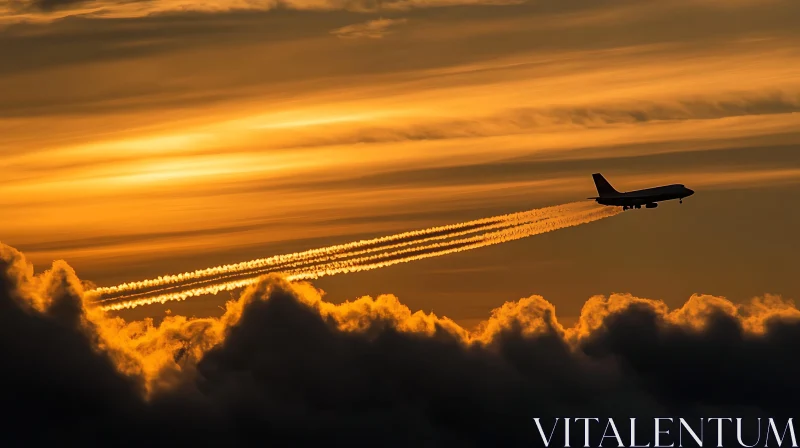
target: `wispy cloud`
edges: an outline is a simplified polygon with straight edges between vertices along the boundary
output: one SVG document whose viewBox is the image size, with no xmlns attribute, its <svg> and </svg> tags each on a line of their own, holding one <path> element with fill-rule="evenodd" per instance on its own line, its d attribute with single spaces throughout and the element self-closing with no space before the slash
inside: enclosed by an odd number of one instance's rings
<svg viewBox="0 0 800 448">
<path fill-rule="evenodd" d="M 392 31 L 391 29 L 407 22 L 407 20 L 402 18 L 398 19 L 389 19 L 379 18 L 362 23 L 350 25 L 335 29 L 331 33 L 341 38 L 351 39 L 354 38 L 365 38 L 378 39 L 382 38 Z"/>
<path fill-rule="evenodd" d="M 79 17 L 85 19 L 103 19 L 140 18 L 162 14 L 179 14 L 204 13 L 208 14 L 231 13 L 247 11 L 254 12 L 270 11 L 280 7 L 303 11 L 308 10 L 320 11 L 343 10 L 365 13 L 385 11 L 404 11 L 422 8 L 465 5 L 493 5 L 518 4 L 524 0 L 429 0 L 425 1 L 407 0 L 386 0 L 378 2 L 371 0 L 270 0 L 263 1 L 245 0 L 187 0 L 156 0 L 152 1 L 134 0 L 20 0 L 0 5 L 0 25 L 22 22 L 44 23 L 71 17 Z"/>
</svg>

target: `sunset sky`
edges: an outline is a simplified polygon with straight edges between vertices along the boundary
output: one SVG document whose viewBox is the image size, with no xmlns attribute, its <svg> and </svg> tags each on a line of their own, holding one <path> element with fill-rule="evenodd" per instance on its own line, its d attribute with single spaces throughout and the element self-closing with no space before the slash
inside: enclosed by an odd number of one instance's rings
<svg viewBox="0 0 800 448">
<path fill-rule="evenodd" d="M 406 231 L 581 200 L 596 195 L 590 174 L 601 171 L 620 191 L 679 182 L 697 191 L 691 198 L 505 244 L 366 272 L 315 280 L 333 302 L 382 293 L 396 294 L 411 310 L 435 311 L 469 327 L 505 302 L 537 294 L 556 304 L 566 322 L 595 294 L 628 293 L 680 306 L 695 292 L 742 301 L 767 293 L 800 299 L 797 271 L 800 245 L 800 3 L 795 0 L 571 0 L 558 2 L 501 0 L 299 0 L 277 1 L 235 0 L 0 0 L 0 241 L 21 250 L 41 271 L 57 259 L 66 260 L 83 280 L 103 286 Z M 228 293 L 120 312 L 129 319 L 166 314 L 218 316 Z"/>
</svg>

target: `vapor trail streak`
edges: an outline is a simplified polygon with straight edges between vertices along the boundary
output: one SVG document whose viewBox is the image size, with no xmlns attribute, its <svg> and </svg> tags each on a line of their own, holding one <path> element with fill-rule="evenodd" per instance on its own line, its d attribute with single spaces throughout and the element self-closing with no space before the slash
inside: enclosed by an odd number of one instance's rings
<svg viewBox="0 0 800 448">
<path fill-rule="evenodd" d="M 511 224 L 521 220 L 531 219 L 549 212 L 553 207 L 545 208 L 503 215 L 460 223 L 401 233 L 393 235 L 293 253 L 215 267 L 172 275 L 162 276 L 155 278 L 108 287 L 95 288 L 89 293 L 99 296 L 183 282 L 189 280 L 213 276 L 221 274 L 258 268 L 295 261 L 314 259 L 319 256 L 326 256 L 374 245 L 381 245 L 428 235 L 434 235 L 439 233 L 446 234 L 452 231 L 464 231 L 468 229 L 478 230 L 484 226 Z"/>
<path fill-rule="evenodd" d="M 579 225 L 615 215 L 620 212 L 615 208 L 599 208 L 594 205 L 587 206 L 581 203 L 547 208 L 553 211 L 558 210 L 552 217 L 533 222 L 523 223 L 480 235 L 458 239 L 446 242 L 437 242 L 421 246 L 388 252 L 383 252 L 376 255 L 326 263 L 288 271 L 280 272 L 290 280 L 300 280 L 315 279 L 319 277 L 377 269 L 397 264 L 455 253 L 515 240 L 563 228 Z M 173 300 L 184 300 L 190 297 L 218 293 L 222 291 L 237 289 L 258 282 L 259 275 L 225 282 L 227 275 L 212 280 L 220 282 L 177 292 L 158 294 L 137 298 L 119 297 L 116 302 L 100 305 L 104 310 L 116 310 L 156 303 L 163 303 Z"/>
<path fill-rule="evenodd" d="M 324 255 L 314 258 L 301 259 L 297 261 L 288 261 L 258 268 L 249 268 L 215 276 L 201 277 L 196 281 L 166 284 L 161 286 L 143 287 L 126 294 L 104 293 L 95 303 L 105 302 L 118 300 L 123 298 L 127 299 L 139 296 L 150 295 L 167 291 L 210 282 L 212 281 L 244 275 L 256 275 L 274 272 L 279 269 L 295 268 L 311 264 L 317 264 L 321 262 L 354 257 L 367 254 L 416 245 L 429 242 L 443 240 L 467 235 L 483 231 L 507 228 L 526 223 L 532 223 L 548 218 L 543 216 L 524 216 L 520 213 L 520 216 L 493 224 L 474 227 L 470 227 L 465 230 L 436 234 L 424 238 L 412 239 L 388 245 L 377 245 L 364 249 L 346 252 L 340 252 L 329 255 Z M 96 294 L 98 290 L 94 290 L 90 292 Z"/>
<path fill-rule="evenodd" d="M 100 303 L 156 294 L 163 292 L 240 276 L 255 276 L 285 269 L 298 268 L 307 265 L 315 265 L 323 262 L 344 259 L 378 252 L 377 256 L 368 258 L 382 257 L 387 250 L 410 246 L 415 246 L 423 243 L 463 236 L 482 231 L 512 227 L 519 224 L 502 223 L 469 230 L 408 241 L 385 246 L 380 246 L 349 252 L 342 252 L 331 255 L 291 262 L 277 263 L 273 265 L 254 269 L 249 269 L 208 277 L 202 277 L 194 281 L 168 284 L 149 288 L 141 288 L 128 293 L 123 293 L 118 295 L 107 293 L 102 295 L 100 299 L 94 301 L 94 303 Z M 94 293 L 98 290 L 94 290 L 90 293 Z"/>
<path fill-rule="evenodd" d="M 135 289 L 128 288 L 128 293 L 123 289 L 118 288 L 116 292 L 104 292 L 118 287 L 91 290 L 89 293 L 97 298 L 96 303 L 124 300 L 157 294 L 176 289 L 184 289 L 189 286 L 200 285 L 226 278 L 238 277 L 249 272 L 250 276 L 308 264 L 315 264 L 328 260 L 352 257 L 357 255 L 420 244 L 427 241 L 441 240 L 483 231 L 543 220 L 568 211 L 576 207 L 586 207 L 588 203 L 572 203 L 480 219 L 457 224 L 436 227 L 351 243 L 251 261 L 227 266 L 242 266 L 237 270 L 227 270 L 228 274 L 222 274 L 202 276 L 184 276 L 185 280 L 179 282 L 175 279 L 165 284 L 154 283 L 150 280 L 135 283 L 141 285 Z M 246 265 L 261 266 L 261 260 L 284 259 L 266 267 L 252 268 Z M 342 247 L 354 246 L 358 242 L 357 247 L 367 247 L 367 249 L 343 251 Z M 375 241 L 402 241 L 394 244 L 384 245 Z M 317 257 L 307 258 L 308 253 L 320 253 Z M 194 272 L 204 272 L 216 269 L 212 268 Z M 418 235 L 424 238 L 414 237 Z M 186 280 L 198 279 L 194 281 Z"/>
</svg>

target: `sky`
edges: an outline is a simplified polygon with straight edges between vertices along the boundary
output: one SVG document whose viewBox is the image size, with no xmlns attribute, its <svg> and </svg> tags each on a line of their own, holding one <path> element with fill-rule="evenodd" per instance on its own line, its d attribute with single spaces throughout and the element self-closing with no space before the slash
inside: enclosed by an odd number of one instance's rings
<svg viewBox="0 0 800 448">
<path fill-rule="evenodd" d="M 657 417 L 683 418 L 703 434 L 705 446 L 765 446 L 796 418 L 800 370 L 800 282 L 796 281 L 800 237 L 800 1 L 781 0 L 0 0 L 0 406 L 16 410 L 0 420 L 0 431 L 11 444 L 151 445 L 155 439 L 162 445 L 421 446 L 568 446 L 559 429 L 550 445 L 533 422 L 591 415 L 618 421 L 617 446 L 670 446 L 677 429 L 660 445 Z M 622 191 L 676 183 L 696 191 L 682 202 L 663 202 L 655 209 L 623 211 L 591 202 L 597 171 Z M 608 426 L 586 422 L 592 447 L 605 444 Z M 634 444 L 630 419 L 639 418 Z M 571 443 L 581 438 L 576 420 Z"/>
<path fill-rule="evenodd" d="M 537 294 L 557 305 L 562 319 L 577 319 L 590 296 L 629 293 L 679 306 L 696 293 L 725 297 L 737 303 L 770 293 L 794 300 L 800 296 L 796 279 L 800 186 L 800 3 L 792 0 L 538 1 L 491 0 L 369 1 L 0 0 L 0 228 L 0 241 L 19 249 L 41 271 L 55 260 L 65 259 L 83 280 L 102 286 L 580 200 L 596 195 L 590 174 L 601 171 L 619 191 L 680 182 L 697 192 L 686 200 L 495 246 L 371 271 L 314 280 L 332 302 L 392 293 L 412 310 L 434 311 L 470 328 L 504 303 Z M 129 320 L 166 314 L 221 316 L 228 293 L 118 312 Z"/>
</svg>

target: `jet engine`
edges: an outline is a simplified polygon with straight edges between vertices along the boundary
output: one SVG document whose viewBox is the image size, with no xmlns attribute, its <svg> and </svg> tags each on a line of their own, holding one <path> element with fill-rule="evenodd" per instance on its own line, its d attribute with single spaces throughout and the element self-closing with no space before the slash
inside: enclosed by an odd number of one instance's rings
<svg viewBox="0 0 800 448">
<path fill-rule="evenodd" d="M 656 203 L 648 203 L 647 205 L 646 203 L 646 208 L 655 208 L 659 205 Z"/>
</svg>

